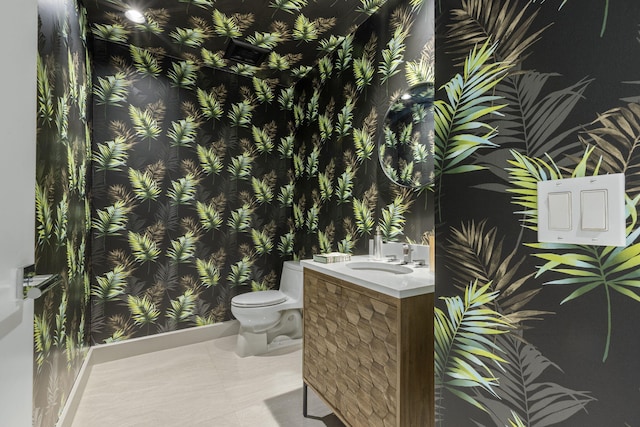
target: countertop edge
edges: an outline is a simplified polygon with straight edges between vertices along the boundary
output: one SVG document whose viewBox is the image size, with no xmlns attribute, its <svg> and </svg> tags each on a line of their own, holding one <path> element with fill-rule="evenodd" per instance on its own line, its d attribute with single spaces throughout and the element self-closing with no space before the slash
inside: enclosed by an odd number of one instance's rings
<svg viewBox="0 0 640 427">
<path fill-rule="evenodd" d="M 392 288 L 381 283 L 358 276 L 356 271 L 348 269 L 346 265 L 350 262 L 362 261 L 366 261 L 370 260 L 370 256 L 365 255 L 361 256 L 355 256 L 349 261 L 333 263 L 322 263 L 316 262 L 310 259 L 300 261 L 303 268 L 307 268 L 354 284 L 395 298 L 401 299 L 421 295 L 435 293 L 435 280 L 433 272 L 427 271 L 427 277 L 411 277 L 412 281 L 419 281 L 424 280 L 425 285 L 419 286 L 415 286 L 405 289 Z"/>
</svg>

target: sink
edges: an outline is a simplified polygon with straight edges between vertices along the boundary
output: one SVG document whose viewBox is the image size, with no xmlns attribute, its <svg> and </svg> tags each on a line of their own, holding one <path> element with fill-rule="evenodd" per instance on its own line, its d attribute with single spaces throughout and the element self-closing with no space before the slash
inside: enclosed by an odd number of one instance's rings
<svg viewBox="0 0 640 427">
<path fill-rule="evenodd" d="M 378 292 L 400 299 L 434 292 L 434 274 L 428 267 L 424 266 L 402 264 L 398 261 L 377 260 L 367 255 L 353 255 L 349 261 L 329 263 L 322 263 L 311 260 L 301 260 L 304 270 L 311 270 L 352 283 L 363 288 Z"/>
<path fill-rule="evenodd" d="M 346 264 L 347 267 L 354 270 L 358 270 L 381 271 L 386 272 L 394 274 L 407 274 L 413 271 L 411 268 L 404 266 L 395 264 L 391 264 L 383 262 L 369 261 L 362 261 L 360 262 L 350 262 Z"/>
</svg>

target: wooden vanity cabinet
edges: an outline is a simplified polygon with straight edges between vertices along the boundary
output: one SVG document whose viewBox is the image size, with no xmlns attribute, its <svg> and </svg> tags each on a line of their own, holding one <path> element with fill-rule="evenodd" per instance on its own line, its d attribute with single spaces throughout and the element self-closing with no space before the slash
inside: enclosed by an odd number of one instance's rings
<svg viewBox="0 0 640 427">
<path fill-rule="evenodd" d="M 305 268 L 304 273 L 304 302 L 303 379 L 306 385 L 312 388 L 348 427 L 432 427 L 434 423 L 433 303 L 433 293 L 398 299 L 382 293 Z"/>
</svg>

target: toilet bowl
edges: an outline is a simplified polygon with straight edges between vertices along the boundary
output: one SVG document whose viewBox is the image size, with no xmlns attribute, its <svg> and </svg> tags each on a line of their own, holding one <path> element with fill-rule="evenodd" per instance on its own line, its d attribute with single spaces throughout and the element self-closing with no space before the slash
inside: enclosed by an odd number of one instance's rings
<svg viewBox="0 0 640 427">
<path fill-rule="evenodd" d="M 235 296 L 231 302 L 231 312 L 240 324 L 236 352 L 239 356 L 243 357 L 265 353 L 273 349 L 300 342 L 302 335 L 302 322 L 301 311 L 303 303 L 303 276 L 302 267 L 298 261 L 284 261 L 279 289 L 246 293 Z"/>
</svg>

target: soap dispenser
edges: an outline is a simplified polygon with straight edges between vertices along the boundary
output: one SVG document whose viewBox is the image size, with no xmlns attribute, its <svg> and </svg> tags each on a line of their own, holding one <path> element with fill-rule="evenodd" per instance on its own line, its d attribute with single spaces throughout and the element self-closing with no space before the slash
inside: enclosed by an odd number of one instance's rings
<svg viewBox="0 0 640 427">
<path fill-rule="evenodd" d="M 376 233 L 374 239 L 374 259 L 378 260 L 383 259 L 383 244 L 381 231 L 379 226 L 377 226 L 376 229 Z"/>
</svg>

